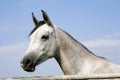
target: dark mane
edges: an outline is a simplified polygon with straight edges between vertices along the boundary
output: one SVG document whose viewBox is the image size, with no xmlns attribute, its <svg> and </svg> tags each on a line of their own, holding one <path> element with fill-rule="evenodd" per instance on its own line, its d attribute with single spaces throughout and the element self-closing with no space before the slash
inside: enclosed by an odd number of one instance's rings
<svg viewBox="0 0 120 80">
<path fill-rule="evenodd" d="M 89 52 L 93 55 L 103 59 L 108 60 L 106 58 L 96 55 L 92 52 L 89 50 L 88 49 L 87 47 L 86 47 L 81 43 L 74 38 L 68 33 L 65 31 L 61 29 L 59 29 L 65 33 L 70 37 L 76 42 L 82 46 L 83 47 Z"/>
<path fill-rule="evenodd" d="M 33 33 L 35 33 L 33 32 L 41 26 L 45 24 L 45 21 L 40 21 L 36 27 L 30 32 L 29 36 Z"/>
</svg>

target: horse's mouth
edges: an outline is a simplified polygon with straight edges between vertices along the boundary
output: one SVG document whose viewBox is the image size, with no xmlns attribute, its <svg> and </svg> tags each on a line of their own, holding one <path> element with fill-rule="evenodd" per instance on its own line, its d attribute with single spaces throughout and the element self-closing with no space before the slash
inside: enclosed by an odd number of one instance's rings
<svg viewBox="0 0 120 80">
<path fill-rule="evenodd" d="M 35 68 L 24 68 L 23 67 L 24 71 L 30 72 L 34 72 L 35 70 Z"/>
<path fill-rule="evenodd" d="M 24 71 L 30 72 L 34 72 L 35 71 L 35 67 L 25 67 L 22 63 L 21 66 L 22 67 Z"/>
</svg>

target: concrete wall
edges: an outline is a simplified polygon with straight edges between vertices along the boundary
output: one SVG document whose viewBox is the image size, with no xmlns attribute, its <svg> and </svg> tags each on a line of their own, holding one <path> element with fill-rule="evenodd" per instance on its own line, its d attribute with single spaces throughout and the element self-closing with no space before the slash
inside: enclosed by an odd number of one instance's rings
<svg viewBox="0 0 120 80">
<path fill-rule="evenodd" d="M 120 80 L 120 74 L 92 74 L 90 75 L 73 75 L 59 76 L 49 76 L 43 77 L 43 76 L 29 77 L 18 77 L 14 78 L 16 77 L 10 78 L 0 78 L 0 80 L 74 80 L 72 79 L 77 80 L 79 80 L 77 79 L 82 80 L 84 79 L 85 80 L 93 79 L 91 80 L 95 79 L 93 80 L 100 79 L 116 79 Z"/>
</svg>

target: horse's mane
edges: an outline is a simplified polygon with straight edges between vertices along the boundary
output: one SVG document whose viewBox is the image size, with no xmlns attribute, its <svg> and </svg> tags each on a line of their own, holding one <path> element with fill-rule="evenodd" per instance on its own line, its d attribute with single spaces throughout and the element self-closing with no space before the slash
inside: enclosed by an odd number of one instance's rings
<svg viewBox="0 0 120 80">
<path fill-rule="evenodd" d="M 86 47 L 81 43 L 73 37 L 68 33 L 65 31 L 59 28 L 59 29 L 67 35 L 73 40 L 80 45 L 91 54 L 97 57 L 104 59 L 106 59 L 106 58 L 96 55 Z"/>
</svg>

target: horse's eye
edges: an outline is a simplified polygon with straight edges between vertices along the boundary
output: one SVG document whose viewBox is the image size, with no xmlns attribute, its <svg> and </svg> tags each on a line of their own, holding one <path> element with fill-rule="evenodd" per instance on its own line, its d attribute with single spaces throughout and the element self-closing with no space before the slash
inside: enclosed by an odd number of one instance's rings
<svg viewBox="0 0 120 80">
<path fill-rule="evenodd" d="M 49 39 L 49 35 L 44 35 L 40 38 L 43 40 L 48 40 Z"/>
</svg>

